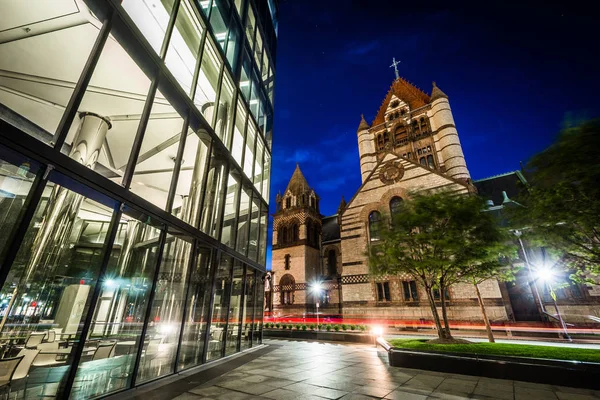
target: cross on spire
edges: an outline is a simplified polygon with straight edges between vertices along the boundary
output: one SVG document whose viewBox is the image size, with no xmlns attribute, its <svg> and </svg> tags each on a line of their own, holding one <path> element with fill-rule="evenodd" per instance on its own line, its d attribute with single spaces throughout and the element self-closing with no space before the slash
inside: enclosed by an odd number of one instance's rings
<svg viewBox="0 0 600 400">
<path fill-rule="evenodd" d="M 398 71 L 397 66 L 400 62 L 401 61 L 396 61 L 394 56 L 392 65 L 390 65 L 390 68 L 394 67 L 396 79 L 399 79 L 399 75 Z"/>
</svg>

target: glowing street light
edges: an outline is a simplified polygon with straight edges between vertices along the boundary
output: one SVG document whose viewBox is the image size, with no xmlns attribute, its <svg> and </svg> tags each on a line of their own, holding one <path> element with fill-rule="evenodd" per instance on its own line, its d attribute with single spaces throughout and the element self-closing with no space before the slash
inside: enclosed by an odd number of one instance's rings
<svg viewBox="0 0 600 400">
<path fill-rule="evenodd" d="M 565 337 L 569 342 L 573 341 L 568 333 L 567 327 L 561 315 L 557 304 L 555 291 L 552 286 L 552 282 L 554 281 L 555 272 L 548 265 L 544 265 L 536 271 L 537 278 L 543 282 L 548 285 L 548 287 L 557 315 L 559 321 L 564 332 Z"/>
</svg>

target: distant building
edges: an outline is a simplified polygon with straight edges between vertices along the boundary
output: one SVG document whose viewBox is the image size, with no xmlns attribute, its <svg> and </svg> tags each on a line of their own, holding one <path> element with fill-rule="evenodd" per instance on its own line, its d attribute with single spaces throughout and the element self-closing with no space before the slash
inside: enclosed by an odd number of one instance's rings
<svg viewBox="0 0 600 400">
<path fill-rule="evenodd" d="M 276 197 L 277 210 L 274 216 L 273 249 L 271 280 L 268 308 L 276 315 L 314 314 L 316 301 L 325 315 L 341 315 L 347 318 L 377 318 L 411 320 L 429 320 L 431 312 L 423 289 L 408 276 L 391 276 L 374 280 L 369 274 L 368 261 L 365 254 L 367 247 L 379 240 L 379 227 L 384 221 L 383 209 L 392 215 L 410 191 L 444 190 L 465 194 L 476 191 L 468 171 L 447 96 L 434 84 L 431 97 L 402 78 L 398 78 L 392 84 L 373 122 L 369 125 L 362 117 L 357 133 L 362 181 L 362 185 L 347 203 L 342 198 L 337 215 L 324 217 L 319 213 L 319 195 L 312 189 L 297 166 L 285 191 Z M 481 316 L 473 286 L 466 284 L 455 284 L 444 294 L 449 300 L 449 315 L 452 320 L 480 320 Z M 510 311 L 508 296 L 504 286 L 495 281 L 487 281 L 480 286 L 491 321 L 504 321 L 509 319 Z M 319 299 L 309 291 L 310 285 L 321 280 L 325 288 Z"/>
</svg>

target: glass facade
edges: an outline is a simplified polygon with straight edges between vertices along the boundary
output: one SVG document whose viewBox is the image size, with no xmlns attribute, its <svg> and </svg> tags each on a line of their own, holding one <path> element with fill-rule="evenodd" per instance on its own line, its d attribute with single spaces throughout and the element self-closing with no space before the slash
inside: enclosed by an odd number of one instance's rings
<svg viewBox="0 0 600 400">
<path fill-rule="evenodd" d="M 23 357 L 21 372 L 10 381 L 7 389 L 17 398 L 87 399 L 104 397 L 259 345 L 261 341 L 265 267 L 276 39 L 276 13 L 268 0 L 126 0 L 119 2 L 58 0 L 31 7 L 25 2 L 12 2 L 1 10 L 0 37 L 0 358 Z"/>
</svg>

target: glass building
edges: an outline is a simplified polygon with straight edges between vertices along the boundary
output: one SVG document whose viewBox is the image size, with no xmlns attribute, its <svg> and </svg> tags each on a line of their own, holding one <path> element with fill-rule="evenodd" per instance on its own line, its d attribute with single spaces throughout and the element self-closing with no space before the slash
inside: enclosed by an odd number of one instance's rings
<svg viewBox="0 0 600 400">
<path fill-rule="evenodd" d="M 261 343 L 267 229 L 277 22 L 276 0 L 92 0 L 0 1 L 0 391 L 21 398 L 95 398 L 121 391 L 248 349 Z"/>
</svg>

